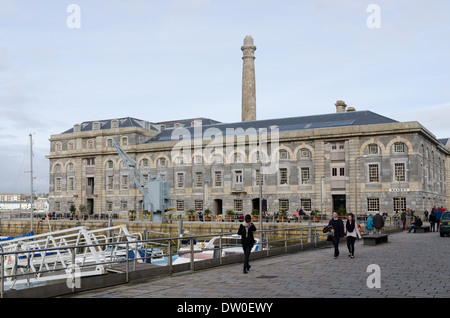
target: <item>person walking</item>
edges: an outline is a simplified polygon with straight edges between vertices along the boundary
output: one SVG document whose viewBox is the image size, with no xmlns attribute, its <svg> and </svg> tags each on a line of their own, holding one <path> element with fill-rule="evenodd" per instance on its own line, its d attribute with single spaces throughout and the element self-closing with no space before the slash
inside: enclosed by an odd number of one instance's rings
<svg viewBox="0 0 450 318">
<path fill-rule="evenodd" d="M 403 225 L 403 230 L 407 229 L 406 228 L 405 225 L 406 227 L 406 211 L 402 211 L 400 217 L 401 220 Z"/>
<path fill-rule="evenodd" d="M 251 221 L 251 214 L 246 214 L 243 222 L 240 226 L 238 230 L 238 235 L 241 235 L 241 242 L 244 252 L 244 260 L 243 273 L 246 274 L 251 267 L 249 264 L 249 259 L 251 251 L 255 242 L 253 233 L 256 229 L 255 225 Z"/>
<path fill-rule="evenodd" d="M 333 218 L 330 220 L 328 225 L 330 225 L 334 228 L 330 231 L 333 233 L 334 237 L 333 243 L 334 247 L 334 258 L 336 259 L 339 255 L 339 242 L 341 237 L 345 237 L 343 236 L 345 235 L 343 222 L 342 220 L 338 218 L 338 214 L 337 212 L 333 212 Z"/>
<path fill-rule="evenodd" d="M 382 216 L 379 212 L 377 212 L 373 219 L 374 226 L 376 231 L 376 234 L 381 234 L 381 229 L 383 228 L 384 224 L 384 220 Z"/>
<path fill-rule="evenodd" d="M 434 208 L 433 208 L 430 213 L 429 220 L 432 233 L 433 232 L 435 232 L 436 218 L 436 212 Z"/>
<path fill-rule="evenodd" d="M 366 228 L 369 232 L 369 235 L 373 234 L 374 227 L 373 218 L 372 214 L 369 214 L 369 218 L 368 216 L 366 223 Z"/>
<path fill-rule="evenodd" d="M 345 226 L 344 230 L 347 236 L 347 245 L 349 252 L 348 256 L 351 258 L 354 258 L 354 253 L 355 249 L 354 247 L 355 241 L 357 238 L 361 238 L 361 235 L 358 228 L 356 221 L 355 221 L 353 213 L 348 214 L 348 219 Z"/>
<path fill-rule="evenodd" d="M 437 207 L 436 216 L 436 224 L 437 232 L 439 231 L 440 225 L 440 220 L 442 215 L 442 211 L 440 207 L 438 209 Z"/>
</svg>

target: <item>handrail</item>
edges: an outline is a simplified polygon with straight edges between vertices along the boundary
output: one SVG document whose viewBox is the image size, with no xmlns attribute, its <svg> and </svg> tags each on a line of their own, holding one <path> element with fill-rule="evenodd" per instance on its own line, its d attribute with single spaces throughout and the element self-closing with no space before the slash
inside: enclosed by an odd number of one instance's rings
<svg viewBox="0 0 450 318">
<path fill-rule="evenodd" d="M 24 254 L 28 259 L 34 256 L 35 253 L 43 253 L 55 251 L 71 251 L 72 265 L 75 264 L 76 252 L 78 249 L 84 250 L 95 247 L 104 247 L 105 254 L 109 246 L 112 250 L 116 246 L 125 246 L 126 253 L 125 270 L 126 281 L 129 282 L 130 263 L 133 262 L 133 271 L 135 271 L 137 259 L 130 259 L 130 250 L 136 249 L 139 244 L 153 244 L 163 241 L 167 241 L 168 251 L 163 255 L 168 257 L 168 265 L 169 276 L 173 273 L 172 257 L 174 254 L 172 250 L 172 242 L 178 240 L 189 240 L 190 244 L 190 270 L 195 271 L 194 260 L 194 246 L 193 241 L 206 238 L 219 237 L 219 264 L 223 265 L 223 237 L 231 235 L 228 233 L 223 233 L 221 229 L 220 232 L 211 234 L 183 236 L 134 240 L 136 241 L 109 242 L 89 244 L 71 245 L 24 250 L 4 251 L 0 245 L 0 261 L 1 269 L 5 267 L 5 259 L 9 259 L 9 257 L 16 257 L 17 261 L 19 254 Z M 286 253 L 290 243 L 299 244 L 303 250 L 303 243 L 310 242 L 316 244 L 320 240 L 325 240 L 326 234 L 322 232 L 323 225 L 312 225 L 310 224 L 306 226 L 261 230 L 255 231 L 262 234 L 263 239 L 260 243 L 261 250 L 265 250 L 268 257 L 270 249 L 274 247 L 283 247 Z M 4 297 L 5 278 L 16 278 L 58 271 L 66 268 L 42 270 L 33 272 L 14 274 L 6 276 L 4 270 L 1 270 L 0 282 L 0 297 Z M 112 266 L 119 263 L 123 263 L 123 260 L 114 260 L 112 257 L 109 261 L 105 259 L 98 263 L 84 264 L 78 266 L 79 268 L 96 266 L 101 265 L 108 265 Z M 275 236 L 277 232 L 284 232 L 278 240 Z M 76 266 L 71 266 L 71 272 L 74 276 Z M 73 283 L 72 285 L 72 291 L 74 290 Z M 270 240 L 272 234 L 274 237 Z M 144 258 L 148 258 L 146 254 Z M 308 234 L 305 235 L 306 230 Z M 155 256 L 148 256 L 151 258 Z"/>
</svg>

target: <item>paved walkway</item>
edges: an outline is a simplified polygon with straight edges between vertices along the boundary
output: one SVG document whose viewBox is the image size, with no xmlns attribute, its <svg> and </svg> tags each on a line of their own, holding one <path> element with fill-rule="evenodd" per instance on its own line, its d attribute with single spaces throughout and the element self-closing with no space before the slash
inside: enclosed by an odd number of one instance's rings
<svg viewBox="0 0 450 318">
<path fill-rule="evenodd" d="M 356 242 L 354 259 L 348 258 L 345 242 L 340 245 L 340 256 L 333 260 L 333 248 L 321 248 L 275 257 L 250 261 L 252 268 L 247 275 L 242 274 L 242 264 L 231 265 L 195 272 L 191 272 L 141 283 L 124 285 L 75 295 L 72 297 L 93 298 L 149 298 L 153 297 L 166 298 L 172 297 L 181 298 L 199 298 L 212 297 L 216 298 L 239 297 L 246 295 L 250 298 L 284 298 L 323 297 L 327 298 L 340 297 L 361 297 L 365 298 L 382 297 L 421 297 L 450 297 L 450 281 L 448 273 L 450 262 L 450 237 L 441 238 L 438 233 L 410 233 L 402 232 L 389 235 L 389 243 L 373 246 L 364 246 L 361 239 Z M 380 287 L 369 288 L 366 281 L 373 283 L 378 281 L 374 277 L 376 272 L 366 270 L 370 264 L 377 264 L 380 270 Z"/>
</svg>

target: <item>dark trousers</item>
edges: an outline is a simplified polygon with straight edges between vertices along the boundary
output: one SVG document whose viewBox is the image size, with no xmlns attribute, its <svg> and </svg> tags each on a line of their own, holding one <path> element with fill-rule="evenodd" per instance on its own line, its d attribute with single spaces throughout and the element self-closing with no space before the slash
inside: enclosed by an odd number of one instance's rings
<svg viewBox="0 0 450 318">
<path fill-rule="evenodd" d="M 242 245 L 244 253 L 244 270 L 248 269 L 249 267 L 249 259 L 251 250 L 253 246 L 254 245 Z"/>
<path fill-rule="evenodd" d="M 435 230 L 435 224 L 437 223 L 433 222 L 430 222 L 431 227 L 431 231 L 434 232 Z"/>
<path fill-rule="evenodd" d="M 335 236 L 334 239 L 333 243 L 335 251 L 334 250 L 334 255 L 335 257 L 339 256 L 339 244 L 340 238 L 339 236 Z"/>
<path fill-rule="evenodd" d="M 349 252 L 352 255 L 350 256 L 354 256 L 354 250 L 355 250 L 354 246 L 356 238 L 356 237 L 351 236 L 347 236 L 347 245 Z"/>
</svg>

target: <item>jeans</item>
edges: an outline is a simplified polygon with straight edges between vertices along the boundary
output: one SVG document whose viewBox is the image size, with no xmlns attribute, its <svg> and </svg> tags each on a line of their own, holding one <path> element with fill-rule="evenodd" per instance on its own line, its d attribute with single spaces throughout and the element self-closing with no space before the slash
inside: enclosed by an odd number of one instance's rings
<svg viewBox="0 0 450 318">
<path fill-rule="evenodd" d="M 249 259 L 251 250 L 253 246 L 254 245 L 242 245 L 244 253 L 244 270 L 247 270 L 249 267 Z"/>
<path fill-rule="evenodd" d="M 351 256 L 354 256 L 354 250 L 355 250 L 354 246 L 356 238 L 356 237 L 351 236 L 347 236 L 347 245 L 349 252 Z"/>
<path fill-rule="evenodd" d="M 335 236 L 334 239 L 333 243 L 335 251 L 334 252 L 334 257 L 338 257 L 339 255 L 339 244 L 340 238 L 339 236 Z"/>
</svg>

